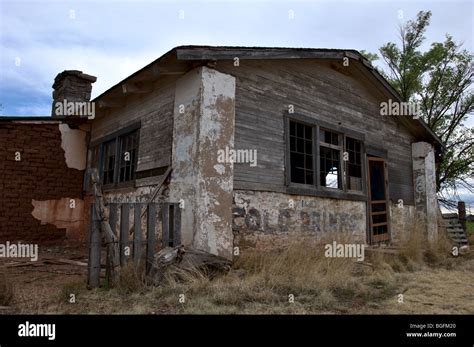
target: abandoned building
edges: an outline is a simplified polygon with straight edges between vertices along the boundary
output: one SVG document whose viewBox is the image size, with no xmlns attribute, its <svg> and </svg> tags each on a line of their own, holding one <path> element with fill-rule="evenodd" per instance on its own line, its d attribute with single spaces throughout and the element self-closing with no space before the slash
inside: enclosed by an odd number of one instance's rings
<svg viewBox="0 0 474 347">
<path fill-rule="evenodd" d="M 348 234 L 356 242 L 371 244 L 402 242 L 416 229 L 429 240 L 436 239 L 438 231 L 437 217 L 439 212 L 436 195 L 436 164 L 441 156 L 442 144 L 422 120 L 407 115 L 381 115 L 381 103 L 401 101 L 399 95 L 366 59 L 355 50 L 182 46 L 173 49 L 92 100 L 94 114 L 59 114 L 54 110 L 60 102 L 89 102 L 92 85 L 96 79 L 79 71 L 65 71 L 57 76 L 53 86 L 53 116 L 48 118 L 4 118 L 0 123 L 0 138 L 2 159 L 0 237 L 4 239 L 38 240 L 67 238 L 86 239 L 90 222 L 91 184 L 88 171 L 97 168 L 105 201 L 110 205 L 156 201 L 167 213 L 156 213 L 156 240 L 164 240 L 162 229 L 167 228 L 166 245 L 181 244 L 228 258 L 232 257 L 234 247 L 241 245 L 263 247 L 285 241 L 284 235 L 300 233 L 317 237 L 331 232 Z M 127 208 L 124 219 L 140 218 L 140 211 L 131 214 Z"/>
</svg>

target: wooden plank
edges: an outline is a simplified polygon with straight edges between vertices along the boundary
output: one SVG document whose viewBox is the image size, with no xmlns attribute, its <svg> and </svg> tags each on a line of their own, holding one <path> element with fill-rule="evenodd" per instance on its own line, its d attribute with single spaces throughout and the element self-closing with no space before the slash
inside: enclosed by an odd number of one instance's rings
<svg viewBox="0 0 474 347">
<path fill-rule="evenodd" d="M 237 48 L 227 49 L 221 48 L 217 49 L 211 48 L 204 48 L 200 49 L 192 48 L 181 48 L 176 51 L 178 60 L 222 60 L 226 59 L 233 60 L 236 56 L 240 59 L 254 59 L 258 60 L 265 59 L 300 59 L 304 58 L 319 59 L 332 59 L 341 60 L 345 55 L 345 51 L 306 50 L 288 49 L 259 49 L 251 48 L 243 49 Z"/>
<path fill-rule="evenodd" d="M 234 176 L 234 190 L 247 190 L 266 191 L 284 193 L 286 192 L 286 186 L 283 184 L 275 184 L 277 185 L 269 184 L 265 184 L 257 182 L 249 182 L 244 180 L 238 179 Z"/>
<path fill-rule="evenodd" d="M 155 234 L 156 218 L 156 207 L 157 205 L 153 203 L 149 203 L 147 206 L 147 240 L 146 263 L 146 273 L 149 274 L 153 264 L 154 258 L 156 238 Z"/>
<path fill-rule="evenodd" d="M 179 203 L 175 203 L 174 216 L 174 246 L 177 246 L 181 245 L 181 208 L 179 207 Z"/>
<path fill-rule="evenodd" d="M 135 203 L 137 204 L 134 204 L 134 241 L 133 246 L 134 244 L 133 253 L 133 258 L 136 269 L 137 267 L 138 269 L 139 265 L 141 257 L 142 238 L 141 227 L 141 206 L 143 206 L 139 203 Z"/>
<path fill-rule="evenodd" d="M 169 238 L 170 231 L 169 228 L 169 211 L 170 203 L 164 203 L 161 210 L 162 210 L 162 248 L 165 248 L 169 246 L 170 239 Z"/>
<path fill-rule="evenodd" d="M 166 170 L 164 174 L 160 176 L 158 183 L 153 189 L 152 193 L 149 195 L 151 195 L 148 199 L 148 203 L 152 203 L 153 201 L 161 190 L 161 187 L 162 189 L 164 183 L 170 174 L 172 170 L 171 166 L 169 166 Z M 146 210 L 144 210 L 141 214 L 142 218 L 146 212 Z M 133 228 L 130 228 L 129 233 L 130 234 L 131 233 Z"/>
<path fill-rule="evenodd" d="M 372 243 L 388 241 L 390 238 L 389 234 L 387 233 L 382 233 L 384 234 L 373 235 L 372 238 Z"/>
<path fill-rule="evenodd" d="M 89 241 L 89 248 L 88 271 L 88 287 L 93 288 L 99 287 L 100 283 L 100 272 L 101 266 L 100 262 L 101 254 L 101 237 L 97 214 L 95 208 L 95 204 L 91 204 L 91 208 L 90 212 L 91 218 L 91 225 Z"/>
<path fill-rule="evenodd" d="M 379 212 L 371 212 L 369 213 L 373 216 L 378 215 L 382 215 L 387 214 L 387 211 L 383 211 Z"/>
<path fill-rule="evenodd" d="M 117 221 L 117 213 L 118 205 L 115 203 L 110 203 L 109 206 L 109 221 L 110 227 L 115 236 L 116 235 L 117 235 L 116 229 Z"/>
<path fill-rule="evenodd" d="M 46 264 L 50 264 L 61 265 L 65 264 L 70 265 L 82 266 L 86 266 L 89 264 L 80 261 L 76 261 L 69 259 L 61 258 L 57 259 L 51 258 L 43 258 L 42 262 Z"/>
<path fill-rule="evenodd" d="M 125 266 L 129 257 L 125 253 L 127 247 L 129 247 L 129 220 L 130 204 L 124 202 L 121 206 L 120 227 L 120 266 Z"/>
</svg>

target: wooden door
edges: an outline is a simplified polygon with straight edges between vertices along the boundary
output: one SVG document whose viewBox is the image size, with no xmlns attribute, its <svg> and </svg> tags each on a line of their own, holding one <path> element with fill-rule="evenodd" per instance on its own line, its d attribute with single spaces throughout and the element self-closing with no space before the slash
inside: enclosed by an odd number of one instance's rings
<svg viewBox="0 0 474 347">
<path fill-rule="evenodd" d="M 389 218 L 388 189 L 387 166 L 386 162 L 383 158 L 375 157 L 368 157 L 368 180 L 369 216 L 369 243 L 374 244 L 390 240 L 389 225 Z"/>
</svg>

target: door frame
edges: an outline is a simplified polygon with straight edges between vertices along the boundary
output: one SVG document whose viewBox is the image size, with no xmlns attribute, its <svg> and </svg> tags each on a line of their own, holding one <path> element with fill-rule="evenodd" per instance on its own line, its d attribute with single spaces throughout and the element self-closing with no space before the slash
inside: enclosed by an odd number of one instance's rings
<svg viewBox="0 0 474 347">
<path fill-rule="evenodd" d="M 390 206 L 389 195 L 388 170 L 387 167 L 387 159 L 385 158 L 378 157 L 367 154 L 366 160 L 367 168 L 367 201 L 368 235 L 368 244 L 376 244 L 382 242 L 389 242 L 391 239 Z M 386 222 L 382 223 L 378 223 L 374 226 L 380 226 L 387 225 L 387 232 L 383 234 L 379 235 L 373 235 L 372 209 L 371 188 L 371 183 L 370 162 L 372 161 L 379 162 L 383 162 L 383 169 L 385 189 L 385 200 L 376 200 L 381 203 L 384 202 L 386 207 L 385 211 L 386 217 Z M 379 212 L 374 212 L 378 214 L 384 214 Z"/>
</svg>

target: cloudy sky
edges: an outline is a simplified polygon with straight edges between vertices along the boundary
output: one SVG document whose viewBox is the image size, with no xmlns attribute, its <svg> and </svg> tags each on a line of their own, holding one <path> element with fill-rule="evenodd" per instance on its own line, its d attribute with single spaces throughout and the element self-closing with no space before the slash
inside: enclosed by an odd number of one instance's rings
<svg viewBox="0 0 474 347">
<path fill-rule="evenodd" d="M 397 29 L 403 21 L 414 18 L 419 10 L 431 10 L 433 14 L 425 48 L 433 41 L 442 41 L 446 33 L 450 34 L 468 50 L 473 51 L 474 0 L 385 1 L 332 1 L 310 0 L 303 1 L 201 0 L 145 0 L 141 1 L 117 0 L 48 1 L 0 0 L 0 115 L 30 115 L 45 116 L 50 114 L 52 83 L 56 74 L 66 69 L 76 69 L 99 77 L 93 88 L 94 97 L 174 47 L 180 45 L 224 45 L 345 48 L 376 52 L 383 43 L 397 40 Z M 474 126 L 474 118 L 468 122 Z"/>
<path fill-rule="evenodd" d="M 455 1 L 323 1 L 317 0 L 295 1 L 229 1 L 219 0 L 203 1 L 175 0 L 114 1 L 94 0 L 70 1 L 56 0 L 50 1 L 0 0 L 0 115 L 50 115 L 52 82 L 57 73 L 66 69 L 76 69 L 97 76 L 98 80 L 94 85 L 93 96 L 97 95 L 177 45 L 191 44 L 301 47 L 350 48 L 375 52 L 384 42 L 397 40 L 397 29 L 401 21 L 413 18 L 420 9 L 433 11 L 432 23 L 426 35 L 428 42 L 443 40 L 445 34 L 450 33 L 468 49 L 473 52 L 473 28 L 474 4 L 473 0 Z"/>
</svg>

